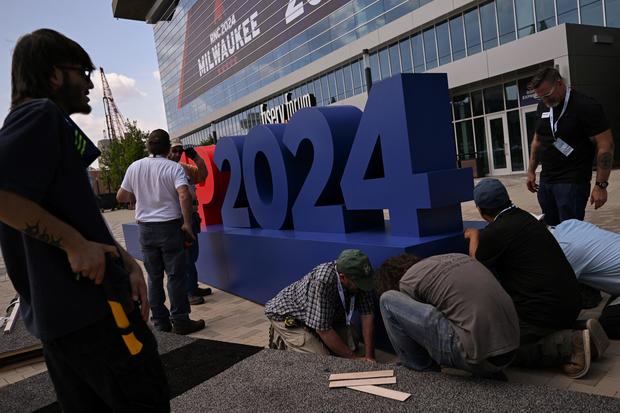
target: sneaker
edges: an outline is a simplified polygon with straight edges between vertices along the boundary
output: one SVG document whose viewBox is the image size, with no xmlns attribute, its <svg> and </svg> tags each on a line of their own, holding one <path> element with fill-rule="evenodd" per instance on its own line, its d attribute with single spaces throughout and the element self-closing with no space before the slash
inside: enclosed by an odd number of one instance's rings
<svg viewBox="0 0 620 413">
<path fill-rule="evenodd" d="M 212 294 L 212 289 L 208 287 L 204 288 L 201 287 L 197 287 L 195 291 L 194 290 L 193 295 L 202 297 L 207 296 Z"/>
<path fill-rule="evenodd" d="M 567 377 L 574 379 L 580 378 L 586 375 L 589 371 L 591 360 L 590 336 L 588 330 L 581 330 L 572 332 L 572 337 L 573 351 L 568 362 L 562 365 L 563 370 Z"/>
<path fill-rule="evenodd" d="M 177 321 L 173 321 L 172 332 L 180 335 L 185 335 L 190 334 L 203 329 L 206 325 L 204 320 L 193 320 L 187 319 L 189 320 Z"/>
<path fill-rule="evenodd" d="M 190 305 L 197 305 L 204 304 L 205 302 L 204 298 L 200 296 L 194 295 L 189 295 L 188 298 Z"/>
<path fill-rule="evenodd" d="M 591 345 L 592 359 L 595 360 L 602 356 L 609 345 L 609 339 L 603 328 L 597 319 L 589 319 L 586 323 L 586 327 L 590 335 Z"/>
</svg>

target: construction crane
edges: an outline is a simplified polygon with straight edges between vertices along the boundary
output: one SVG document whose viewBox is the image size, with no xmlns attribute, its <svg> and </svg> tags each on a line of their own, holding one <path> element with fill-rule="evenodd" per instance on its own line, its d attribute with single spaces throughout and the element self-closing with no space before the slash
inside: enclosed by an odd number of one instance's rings
<svg viewBox="0 0 620 413">
<path fill-rule="evenodd" d="M 107 138 L 111 140 L 122 139 L 126 132 L 124 119 L 115 103 L 112 92 L 105 75 L 104 70 L 101 66 L 100 69 L 103 93 L 103 100 L 107 132 Z"/>
</svg>

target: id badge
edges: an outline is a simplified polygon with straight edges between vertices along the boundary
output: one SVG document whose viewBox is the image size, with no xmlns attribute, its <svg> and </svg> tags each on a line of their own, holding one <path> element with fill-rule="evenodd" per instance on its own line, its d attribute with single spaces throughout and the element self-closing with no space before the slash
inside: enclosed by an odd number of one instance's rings
<svg viewBox="0 0 620 413">
<path fill-rule="evenodd" d="M 563 155 L 567 157 L 573 152 L 573 148 L 565 142 L 560 138 L 557 138 L 553 144 Z"/>
</svg>

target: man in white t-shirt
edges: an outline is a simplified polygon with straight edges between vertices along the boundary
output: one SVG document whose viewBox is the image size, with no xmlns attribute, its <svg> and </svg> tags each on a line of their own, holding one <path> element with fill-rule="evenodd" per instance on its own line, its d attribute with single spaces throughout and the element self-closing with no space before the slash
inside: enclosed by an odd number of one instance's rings
<svg viewBox="0 0 620 413">
<path fill-rule="evenodd" d="M 167 158 L 170 148 L 170 138 L 166 131 L 159 129 L 151 132 L 147 141 L 147 148 L 150 155 L 131 164 L 127 170 L 117 196 L 119 202 L 135 201 L 135 216 L 139 229 L 139 239 L 148 276 L 149 297 L 152 319 L 155 328 L 161 331 L 171 331 L 177 334 L 187 334 L 200 330 L 206 326 L 204 320 L 193 320 L 189 319 L 190 307 L 187 295 L 185 275 L 185 242 L 194 242 L 191 219 L 192 209 L 192 198 L 188 188 L 188 184 L 183 168 Z M 164 270 L 168 276 L 167 287 L 170 303 L 170 312 L 164 303 L 166 298 L 163 286 Z"/>
</svg>

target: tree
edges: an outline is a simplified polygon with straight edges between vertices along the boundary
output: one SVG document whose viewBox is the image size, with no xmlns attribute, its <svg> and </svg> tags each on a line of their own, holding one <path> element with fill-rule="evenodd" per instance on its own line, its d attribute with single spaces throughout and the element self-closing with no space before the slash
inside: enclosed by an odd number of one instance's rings
<svg viewBox="0 0 620 413">
<path fill-rule="evenodd" d="M 121 139 L 112 140 L 103 150 L 99 162 L 101 169 L 102 180 L 105 184 L 107 190 L 115 193 L 121 185 L 122 180 L 129 165 L 133 162 L 146 156 L 146 142 L 149 132 L 143 131 L 137 127 L 137 122 L 127 121 L 125 124 L 127 132 Z"/>
<path fill-rule="evenodd" d="M 210 134 L 197 145 L 199 146 L 207 146 L 215 144 L 215 140 L 212 134 Z"/>
</svg>

